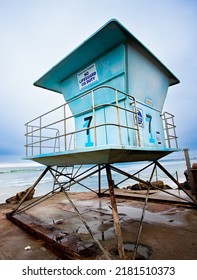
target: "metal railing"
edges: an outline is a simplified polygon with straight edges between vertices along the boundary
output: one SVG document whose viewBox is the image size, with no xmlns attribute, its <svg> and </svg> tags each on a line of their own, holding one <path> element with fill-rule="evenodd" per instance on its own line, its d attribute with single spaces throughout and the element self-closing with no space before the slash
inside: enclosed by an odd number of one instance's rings
<svg viewBox="0 0 197 280">
<path fill-rule="evenodd" d="M 174 121 L 174 115 L 171 114 L 167 112 L 164 112 L 162 115 L 162 117 L 164 124 L 165 139 L 167 143 L 169 148 L 178 148 L 178 144 L 177 139 L 178 137 L 176 135 L 176 127 Z"/>
<path fill-rule="evenodd" d="M 26 157 L 42 154 L 59 152 L 77 149 L 77 140 L 83 132 L 88 136 L 90 132 L 93 134 L 93 146 L 98 147 L 98 130 L 105 127 L 105 133 L 110 135 L 110 127 L 116 127 L 118 130 L 118 140 L 119 145 L 125 145 L 123 138 L 123 134 L 125 130 L 134 132 L 136 140 L 136 146 L 140 146 L 140 136 L 138 124 L 138 116 L 135 98 L 121 91 L 109 86 L 101 86 L 97 88 L 72 99 L 72 100 L 38 117 L 25 124 L 26 128 L 25 137 L 26 135 Z M 116 121 L 114 122 L 103 120 L 103 122 L 97 120 L 97 112 L 101 109 L 108 108 L 112 108 L 113 116 Z M 72 114 L 70 108 L 74 104 L 83 100 L 83 98 L 87 98 L 91 99 L 91 105 L 83 111 Z M 80 129 L 76 129 L 76 125 L 75 120 L 82 115 L 88 114 L 91 113 L 91 122 L 87 117 L 88 124 L 85 128 L 83 125 Z M 96 96 L 104 89 L 107 95 L 105 103 L 98 102 L 99 98 Z M 131 99 L 130 108 L 123 107 L 122 102 L 127 98 Z M 121 120 L 123 113 L 125 116 L 126 122 Z M 107 136 L 104 144 L 110 144 Z M 91 124 L 93 120 L 93 126 Z"/>
</svg>

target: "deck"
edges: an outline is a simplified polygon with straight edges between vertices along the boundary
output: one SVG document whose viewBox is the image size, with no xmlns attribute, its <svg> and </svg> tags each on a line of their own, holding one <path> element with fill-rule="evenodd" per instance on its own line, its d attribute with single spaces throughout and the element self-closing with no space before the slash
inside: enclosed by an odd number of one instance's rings
<svg viewBox="0 0 197 280">
<path fill-rule="evenodd" d="M 144 148 L 126 147 L 110 146 L 104 147 L 98 147 L 75 150 L 66 151 L 62 152 L 50 153 L 43 154 L 30 156 L 25 158 L 47 166 L 63 166 L 80 165 L 93 164 L 97 164 L 110 163 L 108 164 L 123 162 L 150 161 L 157 160 L 175 151 L 175 149 L 169 149 L 155 150 Z"/>
</svg>

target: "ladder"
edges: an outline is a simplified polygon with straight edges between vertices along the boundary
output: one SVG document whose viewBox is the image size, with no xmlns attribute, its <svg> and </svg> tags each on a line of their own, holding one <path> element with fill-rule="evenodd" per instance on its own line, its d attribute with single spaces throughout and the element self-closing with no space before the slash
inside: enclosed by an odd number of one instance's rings
<svg viewBox="0 0 197 280">
<path fill-rule="evenodd" d="M 161 115 L 164 123 L 165 140 L 167 141 L 168 147 L 169 148 L 178 148 L 178 144 L 177 139 L 178 137 L 176 135 L 176 127 L 174 121 L 174 115 L 171 114 L 167 112 L 165 112 Z"/>
<path fill-rule="evenodd" d="M 70 189 L 70 185 L 72 181 L 74 170 L 74 166 L 64 167 L 66 166 L 57 166 L 56 169 L 56 171 L 54 175 L 53 190 L 54 193 L 57 188 L 57 187 L 61 187 L 60 189 L 60 193 L 62 191 L 69 191 Z M 68 186 L 65 185 L 69 184 L 68 185 Z"/>
</svg>

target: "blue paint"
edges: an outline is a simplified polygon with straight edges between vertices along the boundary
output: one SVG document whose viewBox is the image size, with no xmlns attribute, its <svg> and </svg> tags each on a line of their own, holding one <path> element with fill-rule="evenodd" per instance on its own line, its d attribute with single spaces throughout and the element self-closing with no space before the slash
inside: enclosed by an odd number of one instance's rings
<svg viewBox="0 0 197 280">
<path fill-rule="evenodd" d="M 139 126 L 143 126 L 144 122 L 143 121 L 143 114 L 142 110 L 138 108 L 137 110 L 138 118 L 138 124 Z"/>
<path fill-rule="evenodd" d="M 160 111 L 162 111 L 167 92 L 169 85 L 169 77 L 157 67 L 150 58 L 146 57 L 137 49 L 133 46 L 129 44 L 128 49 L 128 91 L 135 96 L 138 101 L 143 103 Z M 149 104 L 146 102 L 151 101 Z"/>
<path fill-rule="evenodd" d="M 153 138 L 152 127 L 152 116 L 150 114 L 146 114 L 146 120 L 148 123 L 148 130 L 150 138 L 149 139 L 150 144 L 151 143 L 155 143 L 155 139 Z"/>
<path fill-rule="evenodd" d="M 97 73 L 98 78 L 95 82 L 88 84 L 90 85 L 84 86 L 81 90 L 78 80 L 78 75 L 84 70 L 89 67 L 87 65 L 80 69 L 62 82 L 61 81 L 61 86 L 64 97 L 66 101 L 70 101 L 77 97 L 90 90 L 104 84 L 109 85 L 120 90 L 124 91 L 126 90 L 125 85 L 126 84 L 125 79 L 125 45 L 121 45 L 116 48 L 103 55 L 102 57 L 96 58 L 94 62 Z M 91 108 L 92 104 L 92 100 L 90 95 L 71 103 L 70 106 L 72 113 L 75 114 L 79 113 L 83 111 Z M 110 94 L 103 89 L 100 93 L 95 95 L 95 105 L 111 102 L 115 102 L 115 96 Z M 121 95 L 118 96 L 121 98 Z M 88 65 L 91 66 L 92 64 Z"/>
<path fill-rule="evenodd" d="M 85 147 L 89 147 L 94 145 L 94 144 L 91 140 L 90 127 L 92 119 L 92 116 L 89 116 L 84 118 L 85 123 L 84 123 L 83 127 L 87 128 L 86 132 L 87 138 L 87 142 L 85 143 Z"/>
<path fill-rule="evenodd" d="M 114 92 L 108 88 L 103 88 L 95 91 L 97 87 L 105 85 L 110 86 L 127 93 L 135 98 L 138 110 L 138 124 L 140 128 L 141 143 L 144 149 L 166 149 L 163 125 L 161 114 L 167 93 L 168 87 L 179 82 L 177 78 L 145 47 L 116 20 L 112 20 L 61 61 L 34 84 L 62 93 L 65 99 L 69 104 L 71 111 L 74 116 L 75 130 L 79 131 L 75 136 L 76 149 L 80 149 L 94 147 L 105 147 L 109 145 L 126 146 L 135 148 L 139 146 L 139 141 L 136 136 L 136 131 L 130 129 L 130 127 L 136 127 L 136 115 L 131 115 L 128 110 L 134 110 L 131 99 L 119 92 L 117 97 L 119 106 L 126 110 L 120 109 L 118 113 L 115 107 L 117 101 Z M 96 130 L 96 136 L 92 125 L 94 119 L 94 125 L 99 126 Z M 91 91 L 95 90 L 93 99 Z M 90 91 L 89 95 L 82 95 Z M 84 97 L 75 99 L 80 96 Z"/>
</svg>

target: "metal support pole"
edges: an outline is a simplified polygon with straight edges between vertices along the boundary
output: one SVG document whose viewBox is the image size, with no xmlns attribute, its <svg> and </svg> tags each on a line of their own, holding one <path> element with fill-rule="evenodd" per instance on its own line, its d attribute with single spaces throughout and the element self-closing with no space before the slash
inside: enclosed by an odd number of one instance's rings
<svg viewBox="0 0 197 280">
<path fill-rule="evenodd" d="M 189 151 L 188 153 L 189 149 L 184 149 L 184 152 L 187 169 L 189 182 L 189 183 L 191 190 L 192 194 L 195 194 L 195 190 L 194 185 L 193 178 L 191 170 L 191 164 L 190 164 Z"/>
<path fill-rule="evenodd" d="M 180 182 L 176 181 L 176 180 L 161 164 L 157 161 L 155 162 L 158 167 L 171 179 L 174 183 L 176 183 L 179 188 L 193 201 L 189 203 L 193 203 L 192 204 L 194 203 L 195 206 L 197 206 L 197 202 L 195 200 L 192 196 L 193 195 L 191 195 L 181 186 L 182 185 L 178 183 Z M 163 189 L 162 191 L 164 191 Z"/>
<path fill-rule="evenodd" d="M 118 250 L 120 258 L 121 259 L 125 259 L 124 245 L 123 243 L 121 229 L 119 221 L 118 212 L 117 207 L 116 200 L 114 192 L 114 184 L 112 178 L 110 166 L 109 164 L 106 164 L 106 170 L 108 183 L 110 196 L 112 208 L 112 212 L 114 221 L 114 225 L 117 239 L 118 245 Z"/>
<path fill-rule="evenodd" d="M 69 181 L 68 182 L 64 184 L 63 190 L 67 189 L 66 188 L 66 184 L 67 186 L 69 183 L 69 187 L 74 186 L 72 185 L 78 184 L 87 189 L 95 193 L 97 193 L 97 192 L 81 183 L 79 182 L 85 179 L 98 172 L 98 170 L 93 171 L 90 173 L 89 173 L 83 177 L 80 178 L 80 176 L 88 172 L 94 168 L 96 167 L 96 165 L 92 167 L 87 170 L 76 176 L 75 177 L 76 173 L 72 178 L 66 174 L 63 174 L 57 170 L 56 170 L 52 168 L 50 168 L 50 172 L 54 171 L 55 173 L 56 171 L 56 174 L 64 175 L 65 177 L 69 179 Z M 104 167 L 100 167 L 100 170 L 104 169 L 106 167 L 102 166 Z M 80 179 L 77 179 L 78 178 Z"/>
<path fill-rule="evenodd" d="M 187 195 L 193 202 L 190 201 L 184 198 L 178 196 L 165 190 L 155 186 L 153 187 L 155 188 L 174 197 L 181 199 L 189 203 L 190 204 L 197 206 L 197 203 L 193 198 L 176 180 L 162 165 L 157 162 L 159 161 L 155 161 L 148 165 L 147 167 L 143 168 L 143 170 L 155 163 L 176 185 L 177 183 L 177 186 L 187 194 Z M 148 182 L 145 181 L 137 177 L 117 168 L 118 167 L 112 166 L 111 165 L 111 169 L 123 175 L 128 177 L 129 178 L 139 182 L 140 183 L 142 183 L 148 187 Z"/>
<path fill-rule="evenodd" d="M 50 168 L 51 167 L 47 167 L 35 182 L 32 186 L 33 187 L 30 187 L 26 194 L 25 194 L 19 202 L 18 206 L 11 212 L 14 213 L 15 213 L 21 205 L 25 200 L 26 198 L 30 193 L 34 188 L 35 190 L 35 188 L 38 184 L 48 171 Z"/>
<path fill-rule="evenodd" d="M 82 222 L 90 234 L 91 236 L 98 246 L 103 253 L 106 259 L 110 260 L 110 258 L 109 254 L 103 247 L 97 238 L 93 235 L 92 231 L 86 222 L 83 218 L 76 206 L 75 206 L 73 202 L 70 198 L 66 191 L 64 192 L 69 202 L 72 206 L 75 212 L 78 216 L 79 218 Z M 61 188 L 61 185 L 57 178 L 55 177 L 53 173 L 50 173 L 53 175 L 54 179 L 60 186 Z"/>
<path fill-rule="evenodd" d="M 98 166 L 98 195 L 102 194 L 101 193 L 101 174 L 100 163 Z"/>
<path fill-rule="evenodd" d="M 137 237 L 134 249 L 133 259 L 134 261 L 136 256 L 139 243 L 139 241 L 142 229 L 142 224 L 144 219 L 146 207 L 147 207 L 148 200 L 149 194 L 151 183 L 155 169 L 156 169 L 156 164 L 155 164 L 152 171 L 149 181 L 148 188 L 147 187 L 147 192 L 145 200 L 143 209 L 141 217 L 140 224 Z"/>
<path fill-rule="evenodd" d="M 92 231 L 86 222 L 83 218 L 78 210 L 68 195 L 66 191 L 65 194 L 68 200 L 72 206 L 75 212 L 78 216 L 90 234 L 91 236 L 98 246 L 103 253 L 106 259 L 110 260 L 111 259 L 108 252 L 105 250 L 97 238 L 95 238 L 95 237 L 92 232 Z"/>
</svg>

